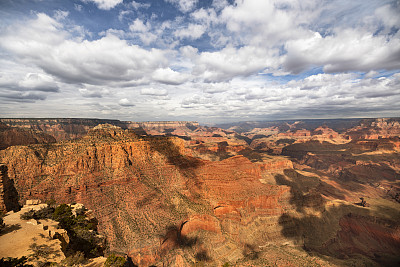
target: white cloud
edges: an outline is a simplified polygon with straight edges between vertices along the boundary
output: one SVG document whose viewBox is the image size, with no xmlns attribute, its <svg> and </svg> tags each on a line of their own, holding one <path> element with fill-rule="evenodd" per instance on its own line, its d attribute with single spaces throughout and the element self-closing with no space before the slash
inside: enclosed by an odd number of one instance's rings
<svg viewBox="0 0 400 267">
<path fill-rule="evenodd" d="M 193 19 L 204 25 L 210 26 L 211 23 L 216 23 L 218 22 L 218 18 L 216 13 L 214 9 L 206 9 L 202 8 L 200 9 L 195 11 L 190 14 Z"/>
<path fill-rule="evenodd" d="M 136 10 L 143 8 L 146 9 L 150 7 L 152 5 L 149 3 L 141 3 L 134 1 L 131 2 L 132 7 Z"/>
<path fill-rule="evenodd" d="M 124 99 L 120 99 L 118 103 L 119 103 L 119 105 L 126 107 L 128 107 L 135 106 L 135 105 L 131 103 L 131 101 L 126 98 L 122 98 Z"/>
<path fill-rule="evenodd" d="M 118 19 L 118 20 L 122 22 L 126 17 L 127 15 L 132 13 L 132 11 L 128 10 L 122 10 L 119 12 Z"/>
<path fill-rule="evenodd" d="M 161 66 L 167 66 L 168 62 L 163 51 L 156 49 L 147 50 L 135 45 L 130 45 L 125 41 L 111 34 L 108 34 L 100 39 L 91 41 L 75 39 L 66 31 L 60 23 L 44 14 L 38 13 L 36 19 L 14 26 L 1 36 L 0 41 L 1 46 L 25 62 L 30 64 L 34 64 L 41 68 L 46 72 L 70 83 L 85 83 L 92 84 L 134 82 L 138 81 L 142 82 L 148 75 Z"/>
<path fill-rule="evenodd" d="M 74 9 L 79 12 L 81 12 L 83 8 L 83 6 L 78 4 L 74 4 Z"/>
<path fill-rule="evenodd" d="M 172 16 L 163 16 L 153 10 L 151 4 L 128 1 L 107 14 L 115 17 L 111 29 L 100 25 L 102 32 L 97 32 L 79 21 L 65 10 L 52 13 L 54 17 L 41 13 L 30 13 L 29 18 L 20 17 L 14 21 L 5 19 L 0 31 L 0 114 L 12 114 L 37 114 L 42 116 L 70 114 L 123 119 L 169 119 L 178 118 L 206 120 L 245 119 L 265 119 L 266 114 L 273 118 L 344 116 L 398 114 L 398 103 L 400 99 L 400 77 L 396 73 L 400 67 L 399 1 L 381 0 L 328 1 L 318 0 L 239 0 L 232 4 L 224 0 L 215 0 L 207 6 L 197 1 L 167 0 L 180 9 Z M 123 1 L 89 1 L 107 11 Z M 70 12 L 91 11 L 84 6 L 72 3 Z M 289 83 L 287 74 L 303 73 Z M 125 107 L 131 106 L 134 99 L 136 106 L 127 114 Z M 11 105 L 22 101 L 24 105 Z M 321 74 L 308 75 L 317 72 Z"/>
<path fill-rule="evenodd" d="M 47 92 L 58 92 L 59 88 L 57 84 L 53 79 L 51 76 L 37 73 L 28 73 L 23 80 L 18 83 L 20 87 L 27 88 L 33 90 L 35 90 Z"/>
<path fill-rule="evenodd" d="M 168 91 L 165 89 L 146 88 L 142 88 L 144 89 L 141 89 L 140 94 L 143 95 L 160 96 L 166 96 L 168 95 Z"/>
<path fill-rule="evenodd" d="M 55 11 L 55 13 L 54 18 L 58 21 L 65 19 L 69 14 L 69 12 L 68 11 L 59 10 Z"/>
<path fill-rule="evenodd" d="M 180 11 L 185 13 L 190 11 L 194 9 L 198 1 L 199 0 L 165 0 L 165 1 L 173 4 L 177 6 Z"/>
<path fill-rule="evenodd" d="M 204 33 L 206 29 L 206 27 L 202 25 L 196 24 L 190 24 L 185 28 L 174 31 L 174 35 L 182 39 L 185 38 L 186 38 L 194 40 L 200 38 Z"/>
<path fill-rule="evenodd" d="M 137 19 L 129 26 L 129 28 L 131 31 L 140 32 L 147 32 L 151 28 L 149 23 L 144 24 L 143 20 Z"/>
<path fill-rule="evenodd" d="M 99 9 L 108 10 L 112 9 L 113 8 L 119 4 L 120 4 L 124 1 L 122 0 L 81 0 L 86 3 L 92 2 L 96 4 L 97 5 Z"/>
<path fill-rule="evenodd" d="M 188 77 L 188 75 L 171 70 L 173 69 L 168 68 L 164 68 L 162 69 L 158 69 L 153 73 L 152 77 L 155 81 L 166 84 L 175 85 L 181 84 L 187 81 Z"/>
<path fill-rule="evenodd" d="M 227 0 L 213 0 L 212 5 L 216 10 L 220 10 L 227 6 L 228 4 Z"/>
<path fill-rule="evenodd" d="M 390 70 L 400 68 L 400 54 L 397 52 L 400 51 L 400 39 L 396 38 L 389 39 L 385 36 L 375 36 L 371 33 L 353 29 L 346 29 L 342 30 L 338 30 L 335 34 L 324 37 L 317 33 L 304 38 L 287 42 L 286 46 L 287 54 L 284 63 L 284 67 L 294 73 L 303 71 L 314 65 L 324 66 L 324 71 L 329 72 L 356 71 L 366 71 L 384 69 Z"/>
<path fill-rule="evenodd" d="M 192 73 L 201 77 L 207 81 L 222 81 L 229 80 L 237 76 L 248 76 L 268 67 L 277 67 L 278 61 L 276 55 L 278 52 L 277 50 L 261 48 L 262 47 L 245 46 L 238 49 L 231 47 L 227 47 L 219 51 L 213 52 L 202 52 L 195 60 L 196 64 Z"/>
</svg>

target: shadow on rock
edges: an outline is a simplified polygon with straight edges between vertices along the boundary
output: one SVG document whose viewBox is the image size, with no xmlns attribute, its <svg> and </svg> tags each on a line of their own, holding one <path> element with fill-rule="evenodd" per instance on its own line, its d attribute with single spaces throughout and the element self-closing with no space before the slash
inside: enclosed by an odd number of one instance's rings
<svg viewBox="0 0 400 267">
<path fill-rule="evenodd" d="M 341 204 L 341 205 L 332 206 L 318 215 L 306 214 L 301 216 L 285 213 L 279 218 L 279 223 L 282 227 L 281 234 L 291 240 L 309 253 L 314 252 L 343 260 L 349 258 L 360 260 L 362 264 L 373 261 L 384 265 L 391 266 L 399 260 L 398 253 L 400 250 L 400 239 L 396 233 L 397 230 L 400 226 L 398 222 L 384 220 L 380 220 L 375 217 L 371 216 L 369 210 L 361 207 Z M 375 255 L 388 255 L 388 257 L 378 257 Z"/>
<path fill-rule="evenodd" d="M 1 230 L 0 235 L 1 236 L 12 232 L 21 229 L 21 225 L 19 224 L 13 224 L 11 225 L 7 225 Z"/>
<path fill-rule="evenodd" d="M 319 192 L 319 188 L 323 184 L 325 184 L 316 177 L 311 177 L 303 175 L 299 173 L 292 169 L 284 169 L 284 175 L 280 174 L 275 174 L 275 180 L 278 185 L 285 185 L 290 187 L 290 191 L 291 195 L 290 204 L 295 205 L 298 212 L 303 211 L 305 207 L 312 208 L 316 210 L 323 210 L 325 205 L 326 201 Z"/>
</svg>

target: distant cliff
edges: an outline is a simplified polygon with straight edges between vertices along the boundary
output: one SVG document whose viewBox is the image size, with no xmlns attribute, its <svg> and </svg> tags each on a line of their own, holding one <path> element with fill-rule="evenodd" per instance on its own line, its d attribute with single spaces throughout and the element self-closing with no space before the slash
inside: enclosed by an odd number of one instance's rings
<svg viewBox="0 0 400 267">
<path fill-rule="evenodd" d="M 57 140 L 52 136 L 43 132 L 32 129 L 25 129 L 17 127 L 11 127 L 7 125 L 0 122 L 0 150 L 5 149 L 8 147 L 18 145 L 40 144 L 45 143 L 53 143 Z"/>
<path fill-rule="evenodd" d="M 75 139 L 80 138 L 87 134 L 90 129 L 100 124 L 109 124 L 120 127 L 123 129 L 133 129 L 140 134 L 149 134 L 162 135 L 173 131 L 177 129 L 190 130 L 188 131 L 194 130 L 199 126 L 199 122 L 185 121 L 166 121 L 144 122 L 136 122 L 115 120 L 101 119 L 69 118 L 2 118 L 0 121 L 6 125 L 15 128 L 15 127 L 28 129 L 45 133 L 54 137 L 57 141 Z"/>
</svg>

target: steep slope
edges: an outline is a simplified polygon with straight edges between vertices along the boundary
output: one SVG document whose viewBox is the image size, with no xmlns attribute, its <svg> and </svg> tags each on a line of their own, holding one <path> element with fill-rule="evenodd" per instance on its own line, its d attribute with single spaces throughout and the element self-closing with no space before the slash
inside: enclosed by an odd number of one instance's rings
<svg viewBox="0 0 400 267">
<path fill-rule="evenodd" d="M 99 221 L 99 229 L 107 238 L 110 250 L 129 255 L 135 264 L 142 266 L 156 265 L 184 266 L 200 262 L 210 265 L 220 265 L 228 262 L 243 265 L 271 265 L 281 263 L 281 255 L 286 255 L 285 264 L 312 264 L 316 261 L 321 266 L 359 264 L 394 264 L 398 259 L 394 253 L 400 244 L 398 217 L 399 205 L 391 194 L 396 193 L 399 173 L 396 139 L 360 140 L 342 143 L 298 140 L 290 145 L 282 143 L 283 151 L 293 159 L 253 150 L 233 132 L 201 127 L 191 132 L 191 140 L 168 136 L 138 136 L 131 130 L 125 130 L 112 125 L 100 125 L 90 130 L 87 136 L 77 140 L 52 144 L 11 147 L 0 152 L 0 159 L 7 167 L 8 179 L 12 181 L 20 202 L 34 197 L 46 201 L 53 198 L 58 202 L 79 202 L 92 209 Z M 332 131 L 322 127 L 310 135 L 332 135 Z M 369 208 L 357 204 L 359 197 L 367 197 Z M 303 251 L 312 251 L 318 257 L 305 255 Z M 361 246 L 358 242 L 368 242 L 370 249 Z M 368 229 L 368 235 L 361 235 L 362 229 Z M 354 217 L 358 224 L 352 223 Z M 383 250 L 379 244 L 385 244 Z"/>
<path fill-rule="evenodd" d="M 207 161 L 188 156 L 183 140 L 173 137 L 137 137 L 133 132 L 110 125 L 102 125 L 89 131 L 89 135 L 79 140 L 48 145 L 37 145 L 12 147 L 0 152 L 0 160 L 8 166 L 8 176 L 13 180 L 21 202 L 31 198 L 37 198 L 45 201 L 53 198 L 58 202 L 81 202 L 94 211 L 99 221 L 99 229 L 107 237 L 111 251 L 117 251 L 129 254 L 137 264 L 150 264 L 162 260 L 170 260 L 170 251 L 184 250 L 185 261 L 196 261 L 196 254 L 207 250 L 207 255 L 215 261 L 235 261 L 243 257 L 243 244 L 261 243 L 267 240 L 269 236 L 280 236 L 280 230 L 275 228 L 262 229 L 259 222 L 265 220 L 277 225 L 279 217 L 288 203 L 288 188 L 274 185 L 267 185 L 260 182 L 262 172 L 265 166 L 253 163 L 243 156 L 239 156 L 216 162 Z M 256 231 L 264 231 L 264 237 L 260 239 Z"/>
</svg>

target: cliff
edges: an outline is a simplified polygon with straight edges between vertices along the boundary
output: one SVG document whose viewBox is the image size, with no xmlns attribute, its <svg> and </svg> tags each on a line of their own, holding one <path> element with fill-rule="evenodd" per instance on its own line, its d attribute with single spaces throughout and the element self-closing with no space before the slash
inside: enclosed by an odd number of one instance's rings
<svg viewBox="0 0 400 267">
<path fill-rule="evenodd" d="M 0 163 L 0 214 L 4 212 L 4 213 L 8 211 L 18 211 L 20 207 L 18 203 L 18 193 L 14 185 L 14 181 L 8 177 L 8 170 L 6 165 Z"/>
<path fill-rule="evenodd" d="M 142 122 L 137 122 L 113 120 L 101 119 L 61 118 L 47 119 L 36 119 L 30 118 L 24 119 L 2 118 L 0 121 L 6 125 L 17 129 L 20 128 L 29 129 L 47 134 L 53 136 L 58 141 L 74 139 L 80 138 L 86 135 L 90 129 L 100 124 L 108 124 L 120 127 L 123 129 L 130 129 L 134 130 L 138 133 L 143 134 L 163 135 L 178 130 L 182 135 L 187 131 L 195 130 L 200 125 L 196 122 L 176 121 Z"/>
<path fill-rule="evenodd" d="M 49 135 L 42 132 L 36 131 L 29 129 L 16 128 L 10 127 L 0 122 L 0 150 L 4 149 L 10 146 L 21 145 L 35 144 L 46 143 L 52 143 L 56 142 L 55 138 Z"/>
<path fill-rule="evenodd" d="M 226 257 L 233 260 L 243 257 L 242 248 L 245 242 L 262 244 L 274 235 L 274 240 L 280 240 L 279 229 L 272 226 L 277 225 L 279 217 L 289 201 L 288 188 L 275 185 L 265 185 L 260 182 L 261 174 L 269 165 L 261 167 L 241 155 L 221 161 L 212 162 L 191 157 L 182 139 L 171 137 L 138 137 L 134 132 L 110 125 L 103 125 L 91 129 L 86 137 L 79 140 L 52 144 L 11 147 L 0 152 L 0 158 L 8 167 L 8 176 L 14 180 L 20 203 L 32 198 L 44 201 L 54 198 L 58 202 L 63 203 L 79 202 L 92 209 L 99 221 L 99 230 L 107 237 L 111 251 L 128 252 L 136 264 L 151 264 L 161 260 L 168 260 L 172 250 L 184 248 L 181 243 L 184 236 L 198 240 L 191 250 L 185 250 L 185 258 L 195 260 L 195 255 L 202 249 L 207 249 L 209 256 L 220 262 Z M 268 229 L 264 229 L 259 223 L 263 221 L 275 222 Z M 260 231 L 265 234 L 261 240 L 259 234 L 248 235 L 255 231 Z M 206 231 L 204 237 L 200 230 Z M 217 246 L 221 250 L 213 250 Z M 211 235 L 211 240 L 205 237 Z"/>
<path fill-rule="evenodd" d="M 99 230 L 107 239 L 111 251 L 127 254 L 139 266 L 159 265 L 180 266 L 199 264 L 221 265 L 227 262 L 239 265 L 267 266 L 276 264 L 286 254 L 285 265 L 296 265 L 299 261 L 298 253 L 303 249 L 324 257 L 305 255 L 302 259 L 305 265 L 315 263 L 316 257 L 322 265 L 328 265 L 321 258 L 334 257 L 339 266 L 352 264 L 354 258 L 344 259 L 341 254 L 351 258 L 350 249 L 369 258 L 374 257 L 374 252 L 383 253 L 377 244 L 382 241 L 390 255 L 397 249 L 399 238 L 397 234 L 399 205 L 394 198 L 397 194 L 400 169 L 398 153 L 398 138 L 337 142 L 334 131 L 325 127 L 299 132 L 306 133 L 280 139 L 274 133 L 270 136 L 258 136 L 252 131 L 252 141 L 267 139 L 271 146 L 280 147 L 286 156 L 272 155 L 271 151 L 248 146 L 249 140 L 230 131 L 209 127 L 188 128 L 185 123 L 153 125 L 153 131 L 165 136 L 138 135 L 133 129 L 119 127 L 110 123 L 91 127 L 86 135 L 79 139 L 50 144 L 38 144 L 10 147 L 0 152 L 0 159 L 7 167 L 7 179 L 13 183 L 19 203 L 23 203 L 26 199 L 55 200 L 60 203 L 80 202 L 91 209 L 99 222 Z M 377 229 L 373 237 L 358 236 L 363 228 Z M 371 207 L 362 207 L 355 202 L 361 197 L 367 197 Z M 365 240 L 374 245 L 373 250 L 366 250 L 358 243 Z M 352 213 L 359 222 L 353 229 L 348 215 Z M 168 135 L 184 131 L 188 140 Z M 387 218 L 390 224 L 381 221 L 370 223 L 371 218 Z M 312 140 L 322 136 L 333 141 Z M 163 127 L 176 127 L 165 131 Z M 359 260 L 361 265 L 368 261 Z M 292 128 L 299 124 L 289 124 Z M 7 199 L 3 193 L 3 203 Z"/>
</svg>

